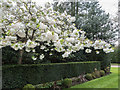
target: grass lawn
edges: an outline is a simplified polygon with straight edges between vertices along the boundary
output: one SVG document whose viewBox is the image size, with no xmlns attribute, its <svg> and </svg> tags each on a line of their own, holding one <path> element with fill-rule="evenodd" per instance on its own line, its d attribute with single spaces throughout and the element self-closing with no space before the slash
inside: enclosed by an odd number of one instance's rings
<svg viewBox="0 0 120 90">
<path fill-rule="evenodd" d="M 96 79 L 89 81 L 85 83 L 76 85 L 71 87 L 71 89 L 76 88 L 118 88 L 118 74 L 119 73 L 119 82 L 120 80 L 120 69 L 119 72 L 118 71 L 118 68 L 116 67 L 112 67 L 111 70 L 112 74 L 106 76 Z M 64 90 L 68 90 L 70 89 L 66 89 Z M 119 87 L 120 89 L 120 86 Z"/>
</svg>

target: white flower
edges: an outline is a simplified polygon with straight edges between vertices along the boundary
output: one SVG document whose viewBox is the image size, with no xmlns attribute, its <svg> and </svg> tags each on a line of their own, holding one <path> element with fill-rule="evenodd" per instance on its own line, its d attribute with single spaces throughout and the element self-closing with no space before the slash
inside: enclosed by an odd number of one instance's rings
<svg viewBox="0 0 120 90">
<path fill-rule="evenodd" d="M 92 50 L 90 49 L 86 49 L 85 52 L 87 53 L 91 53 Z"/>
<path fill-rule="evenodd" d="M 49 56 L 50 54 L 50 56 L 54 54 L 50 53 Z"/>
<path fill-rule="evenodd" d="M 16 29 L 12 28 L 10 30 L 10 34 L 15 35 L 16 31 Z"/>
<path fill-rule="evenodd" d="M 23 37 L 27 36 L 26 35 L 24 30 L 18 30 L 17 33 L 18 36 L 23 38 Z"/>
<path fill-rule="evenodd" d="M 31 12 L 36 13 L 37 13 L 37 9 L 35 7 L 31 9 Z"/>
<path fill-rule="evenodd" d="M 33 60 L 37 60 L 37 57 L 33 56 L 32 57 Z"/>
<path fill-rule="evenodd" d="M 70 52 L 66 52 L 61 56 L 64 58 L 69 56 Z"/>
<path fill-rule="evenodd" d="M 54 33 L 52 40 L 53 41 L 57 41 L 59 38 L 58 34 L 56 33 Z"/>
<path fill-rule="evenodd" d="M 40 57 L 41 61 L 44 57 L 44 54 L 41 54 Z"/>
<path fill-rule="evenodd" d="M 15 51 L 16 49 L 16 52 L 19 48 L 19 44 L 17 43 L 11 46 Z"/>
<path fill-rule="evenodd" d="M 109 50 L 112 52 L 114 52 L 114 49 L 112 48 Z"/>
<path fill-rule="evenodd" d="M 71 38 L 73 37 L 69 38 L 66 38 L 66 42 L 67 41 L 72 43 L 75 42 L 75 38 Z"/>
<path fill-rule="evenodd" d="M 41 45 L 40 49 L 42 49 L 42 50 L 46 48 L 44 45 Z"/>
<path fill-rule="evenodd" d="M 101 52 L 97 51 L 96 50 L 96 54 L 99 54 Z"/>
<path fill-rule="evenodd" d="M 28 48 L 35 48 L 37 45 L 37 43 L 33 41 L 32 42 L 29 38 L 29 40 L 27 40 L 26 45 Z"/>
<path fill-rule="evenodd" d="M 107 48 L 108 48 L 112 45 L 106 43 L 105 46 Z"/>
<path fill-rule="evenodd" d="M 79 33 L 78 30 L 75 29 L 72 34 L 73 37 L 79 37 Z"/>
<path fill-rule="evenodd" d="M 54 28 L 54 31 L 59 34 L 61 33 L 61 30 L 57 29 L 59 28 Z"/>
<path fill-rule="evenodd" d="M 32 52 L 35 52 L 35 49 L 33 49 Z"/>
<path fill-rule="evenodd" d="M 47 25 L 44 24 L 40 22 L 39 26 L 40 24 L 39 28 L 42 29 L 47 29 Z"/>
<path fill-rule="evenodd" d="M 56 23 L 54 19 L 50 17 L 46 16 L 46 19 L 49 24 L 55 24 Z"/>
<path fill-rule="evenodd" d="M 13 24 L 12 22 L 11 27 L 16 30 L 21 30 L 25 28 L 25 25 L 20 22 Z"/>
<path fill-rule="evenodd" d="M 44 17 L 40 17 L 39 20 L 41 21 L 45 21 L 45 18 Z"/>
<path fill-rule="evenodd" d="M 75 17 L 72 17 L 68 19 L 69 24 L 70 23 L 75 21 Z"/>
<path fill-rule="evenodd" d="M 109 48 L 105 48 L 102 50 L 106 53 L 110 53 L 110 52 Z"/>
<path fill-rule="evenodd" d="M 6 40 L 15 41 L 17 40 L 17 37 L 15 36 L 5 36 L 5 38 Z"/>
<path fill-rule="evenodd" d="M 32 50 L 30 48 L 26 48 L 25 50 L 26 52 L 30 52 Z"/>
<path fill-rule="evenodd" d="M 54 45 L 55 47 L 60 48 L 62 47 L 62 45 L 60 41 L 60 40 L 54 43 Z"/>
<path fill-rule="evenodd" d="M 55 41 L 58 40 L 58 34 L 55 33 L 48 30 L 46 33 L 46 37 L 47 41 L 51 40 Z"/>
</svg>

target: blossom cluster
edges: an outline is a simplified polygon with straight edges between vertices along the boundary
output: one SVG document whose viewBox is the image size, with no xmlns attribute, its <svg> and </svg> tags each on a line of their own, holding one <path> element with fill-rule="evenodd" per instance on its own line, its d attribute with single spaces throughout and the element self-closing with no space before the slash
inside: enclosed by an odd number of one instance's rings
<svg viewBox="0 0 120 90">
<path fill-rule="evenodd" d="M 111 45 L 106 42 L 101 40 L 91 41 L 85 37 L 85 32 L 76 28 L 74 23 L 75 21 L 75 17 L 73 17 L 65 12 L 63 13 L 58 12 L 53 10 L 51 5 L 48 3 L 46 3 L 45 7 L 42 7 L 38 5 L 34 2 L 26 2 L 20 1 L 20 0 L 16 2 L 11 0 L 8 0 L 8 1 L 0 3 L 0 10 L 2 11 L 2 15 L 0 17 L 0 48 L 7 46 L 11 46 L 14 50 L 20 50 L 25 49 L 26 52 L 36 52 L 34 48 L 38 46 L 40 46 L 40 50 L 43 50 L 47 52 L 49 51 L 50 52 L 49 55 L 52 55 L 51 51 L 55 51 L 64 53 L 62 55 L 63 58 L 67 57 L 73 52 L 79 51 L 80 50 L 84 50 L 84 48 L 88 48 L 84 51 L 87 53 L 91 53 L 93 51 L 89 48 L 93 47 L 96 51 L 96 54 L 99 54 L 99 49 L 103 49 L 104 52 L 109 53 L 114 51 L 111 47 Z M 45 58 L 44 53 L 40 55 L 40 59 L 41 59 Z M 31 58 L 34 60 L 38 59 L 34 56 Z M 46 48 L 48 47 L 52 47 L 50 49 Z"/>
</svg>

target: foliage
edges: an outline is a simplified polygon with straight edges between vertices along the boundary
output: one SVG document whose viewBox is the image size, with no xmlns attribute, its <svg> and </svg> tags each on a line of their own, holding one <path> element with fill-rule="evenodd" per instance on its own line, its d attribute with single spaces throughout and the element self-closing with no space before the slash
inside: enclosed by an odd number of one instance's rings
<svg viewBox="0 0 120 90">
<path fill-rule="evenodd" d="M 109 74 L 110 72 L 110 67 L 106 67 L 105 69 L 105 73 Z"/>
<path fill-rule="evenodd" d="M 20 52 L 16 51 L 15 50 L 8 46 L 9 47 L 6 47 L 2 48 L 2 64 L 5 65 L 6 64 L 8 65 L 11 64 L 9 65 L 16 64 L 18 63 L 19 53 Z M 22 63 L 25 64 L 29 64 L 40 63 L 40 61 L 38 60 L 35 61 L 31 59 L 31 55 L 35 55 L 31 52 L 31 53 L 24 52 L 23 55 L 24 60 L 23 61 Z"/>
<path fill-rule="evenodd" d="M 72 84 L 72 79 L 66 78 L 64 80 L 63 78 L 62 85 L 65 87 L 70 87 Z"/>
<path fill-rule="evenodd" d="M 32 85 L 32 84 L 28 84 L 24 86 L 22 90 L 35 90 L 35 86 Z"/>
<path fill-rule="evenodd" d="M 99 70 L 95 70 L 94 73 L 95 77 L 98 78 L 100 77 L 100 71 Z"/>
<path fill-rule="evenodd" d="M 90 74 L 86 74 L 85 77 L 87 80 L 92 80 L 93 79 L 92 74 L 88 73 Z"/>
<path fill-rule="evenodd" d="M 104 70 L 100 70 L 100 75 L 103 76 L 105 75 L 105 71 Z"/>
<path fill-rule="evenodd" d="M 32 64 L 28 65 L 25 64 L 21 65 L 4 65 L 2 68 L 2 76 L 3 74 L 2 80 L 3 88 L 20 88 L 29 83 L 34 85 L 42 83 L 51 82 L 51 81 L 60 80 L 64 78 L 68 78 L 77 76 L 84 73 L 89 73 L 94 71 L 94 68 L 97 68 L 97 70 L 100 70 L 100 62 L 92 61 L 90 62 L 77 62 L 61 63 L 57 63 L 51 64 L 53 63 L 47 64 L 36 64 L 30 65 Z"/>
<path fill-rule="evenodd" d="M 55 84 L 57 87 L 57 85 L 61 86 L 62 84 L 62 80 L 60 80 L 58 81 L 48 82 L 46 83 L 34 85 L 36 89 L 49 88 L 50 89 L 51 88 L 55 88 Z"/>
<path fill-rule="evenodd" d="M 114 51 L 115 52 L 110 54 L 110 58 L 112 59 L 111 62 L 114 63 L 120 63 L 120 56 L 119 58 L 120 53 L 120 49 L 117 45 L 117 47 L 115 47 Z"/>
</svg>

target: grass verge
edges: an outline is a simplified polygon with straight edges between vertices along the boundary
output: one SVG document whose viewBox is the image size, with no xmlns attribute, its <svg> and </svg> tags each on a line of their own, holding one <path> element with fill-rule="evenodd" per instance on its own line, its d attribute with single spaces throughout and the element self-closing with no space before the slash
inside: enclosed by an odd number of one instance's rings
<svg viewBox="0 0 120 90">
<path fill-rule="evenodd" d="M 120 67 L 118 72 L 118 69 L 117 67 L 112 67 L 111 70 L 112 73 L 109 75 L 96 79 L 89 81 L 85 83 L 76 85 L 71 87 L 72 88 L 64 89 L 65 90 L 69 90 L 77 88 L 118 88 L 118 82 L 120 79 L 118 80 L 118 74 L 119 72 L 119 78 L 120 78 Z"/>
</svg>

